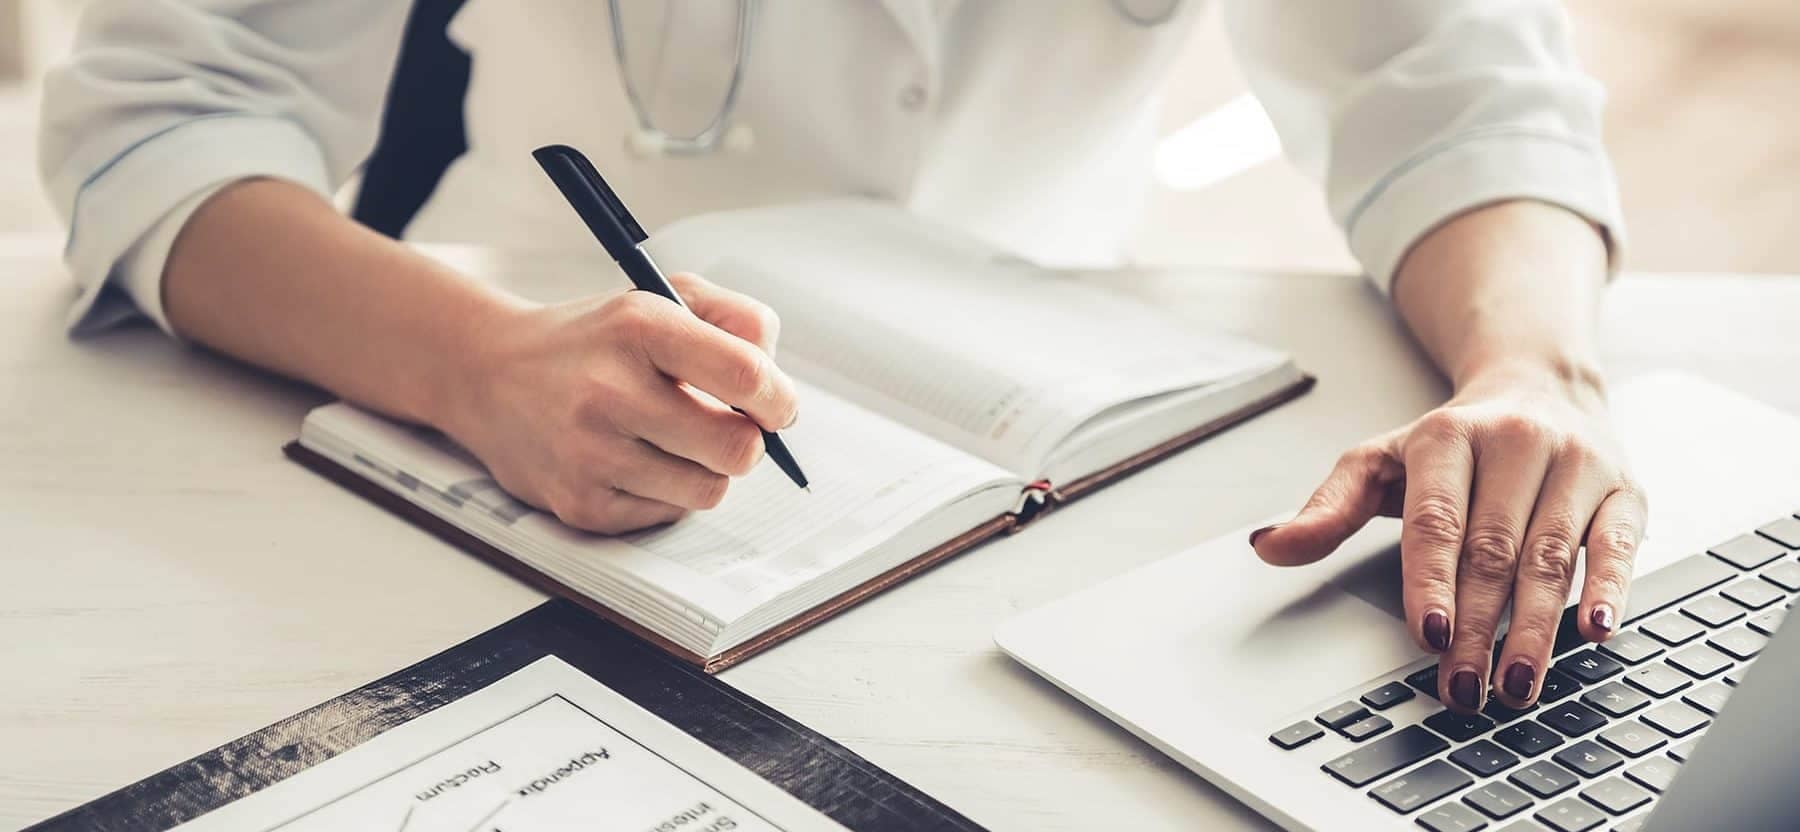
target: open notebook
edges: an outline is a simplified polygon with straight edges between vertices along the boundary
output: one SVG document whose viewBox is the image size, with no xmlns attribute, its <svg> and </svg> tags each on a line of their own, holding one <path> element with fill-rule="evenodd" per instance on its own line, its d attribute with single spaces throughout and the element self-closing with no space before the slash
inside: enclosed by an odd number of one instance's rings
<svg viewBox="0 0 1800 832">
<path fill-rule="evenodd" d="M 708 215 L 676 223 L 652 239 L 654 254 L 666 268 L 692 271 L 766 301 L 783 316 L 779 363 L 798 380 L 802 418 L 782 434 L 812 480 L 812 494 L 798 490 L 769 462 L 735 483 L 721 506 L 663 527 L 613 539 L 580 533 L 506 495 L 473 458 L 438 433 L 392 422 L 341 402 L 311 411 L 289 454 L 539 586 L 567 595 L 712 672 L 721 669 L 887 586 L 1181 447 L 1301 393 L 1311 382 L 1286 356 L 1236 338 L 1194 331 L 1141 304 L 1039 268 L 878 202 L 836 201 Z"/>
</svg>

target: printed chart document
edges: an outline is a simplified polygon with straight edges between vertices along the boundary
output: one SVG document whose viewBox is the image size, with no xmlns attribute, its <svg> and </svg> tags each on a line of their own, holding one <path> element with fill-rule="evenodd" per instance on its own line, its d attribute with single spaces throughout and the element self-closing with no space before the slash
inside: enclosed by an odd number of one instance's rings
<svg viewBox="0 0 1800 832">
<path fill-rule="evenodd" d="M 391 830 L 401 832 L 721 832 L 842 832 L 844 827 L 552 655 L 546 656 L 492 685 L 395 728 L 310 769 L 176 828 L 180 832 Z"/>
</svg>

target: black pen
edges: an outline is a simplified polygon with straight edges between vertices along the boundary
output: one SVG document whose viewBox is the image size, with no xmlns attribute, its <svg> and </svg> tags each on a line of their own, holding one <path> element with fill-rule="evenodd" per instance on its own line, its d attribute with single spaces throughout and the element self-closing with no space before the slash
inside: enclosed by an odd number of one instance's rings
<svg viewBox="0 0 1800 832">
<path fill-rule="evenodd" d="M 587 158 L 577 150 L 564 145 L 551 145 L 534 150 L 533 156 L 595 236 L 617 263 L 637 289 L 654 293 L 687 308 L 685 303 L 654 262 L 640 246 L 648 236 Z M 775 432 L 764 430 L 762 434 L 767 455 L 800 488 L 809 490 L 807 479 L 789 450 Z"/>
</svg>

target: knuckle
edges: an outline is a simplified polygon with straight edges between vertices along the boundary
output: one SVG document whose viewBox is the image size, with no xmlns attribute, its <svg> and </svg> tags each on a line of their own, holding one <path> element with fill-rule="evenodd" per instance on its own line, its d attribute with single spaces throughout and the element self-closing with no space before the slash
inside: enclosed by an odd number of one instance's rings
<svg viewBox="0 0 1800 832">
<path fill-rule="evenodd" d="M 1588 544 L 1590 550 L 1595 550 L 1601 555 L 1629 560 L 1634 558 L 1637 541 L 1637 535 L 1620 524 L 1613 523 L 1597 529 L 1590 534 Z"/>
<path fill-rule="evenodd" d="M 1566 587 L 1573 578 L 1576 561 L 1571 538 L 1558 534 L 1542 534 L 1532 541 L 1520 567 L 1527 579 L 1557 587 Z"/>
<path fill-rule="evenodd" d="M 708 473 L 698 476 L 693 486 L 694 509 L 714 509 L 722 503 L 730 487 L 730 479 L 723 475 Z"/>
<path fill-rule="evenodd" d="M 756 329 L 760 341 L 773 341 L 778 337 L 781 327 L 781 322 L 777 313 L 767 305 L 753 300 L 748 302 L 749 306 L 748 311 Z"/>
<path fill-rule="evenodd" d="M 1472 578 L 1486 582 L 1509 582 L 1514 575 L 1518 562 L 1518 545 L 1511 534 L 1500 528 L 1488 527 L 1472 532 L 1464 546 L 1462 566 Z"/>
<path fill-rule="evenodd" d="M 586 424 L 609 420 L 623 403 L 630 401 L 618 379 L 609 375 L 597 375 L 588 379 L 574 397 L 574 414 L 578 423 Z"/>
<path fill-rule="evenodd" d="M 659 318 L 658 311 L 651 305 L 649 292 L 629 291 L 615 297 L 604 306 L 602 317 L 607 330 L 617 337 L 629 341 L 642 341 L 649 335 Z"/>
<path fill-rule="evenodd" d="M 1527 415 L 1514 412 L 1509 412 L 1492 416 L 1486 429 L 1492 436 L 1505 442 L 1523 445 L 1538 445 L 1546 443 L 1550 437 L 1550 430 L 1538 420 Z"/>
<path fill-rule="evenodd" d="M 746 350 L 733 353 L 728 366 L 729 378 L 728 382 L 738 391 L 749 397 L 754 398 L 762 396 L 768 385 L 769 363 L 763 353 L 756 350 Z"/>
<path fill-rule="evenodd" d="M 1421 542 L 1431 546 L 1453 548 L 1462 543 L 1463 519 L 1456 502 L 1442 494 L 1427 494 L 1420 498 L 1405 521 L 1406 526 Z"/>
<path fill-rule="evenodd" d="M 1451 409 L 1439 409 L 1426 414 L 1417 423 L 1417 431 L 1428 438 L 1442 441 L 1455 439 L 1466 435 L 1466 421 L 1463 416 Z"/>
<path fill-rule="evenodd" d="M 721 472 L 733 476 L 747 476 L 761 459 L 763 452 L 761 431 L 750 423 L 741 421 L 730 429 L 721 432 L 723 446 L 721 450 L 721 463 L 725 470 Z"/>
</svg>

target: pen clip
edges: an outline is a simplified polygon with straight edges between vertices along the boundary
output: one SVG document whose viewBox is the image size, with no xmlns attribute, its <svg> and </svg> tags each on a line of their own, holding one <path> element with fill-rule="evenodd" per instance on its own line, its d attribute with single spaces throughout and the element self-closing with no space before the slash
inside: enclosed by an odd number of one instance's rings
<svg viewBox="0 0 1800 832">
<path fill-rule="evenodd" d="M 595 236 L 616 261 L 630 256 L 632 250 L 647 238 L 646 233 L 584 154 L 568 145 L 550 145 L 534 150 L 533 156 Z"/>
</svg>

